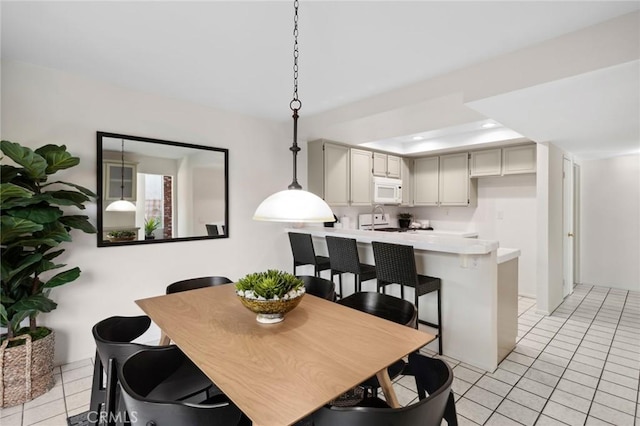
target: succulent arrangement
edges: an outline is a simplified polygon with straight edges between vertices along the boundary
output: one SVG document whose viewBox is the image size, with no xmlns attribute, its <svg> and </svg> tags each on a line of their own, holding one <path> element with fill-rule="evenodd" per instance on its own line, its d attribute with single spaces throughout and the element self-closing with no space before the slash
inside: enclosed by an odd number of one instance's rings
<svg viewBox="0 0 640 426">
<path fill-rule="evenodd" d="M 111 231 L 107 233 L 107 236 L 113 238 L 131 238 L 136 236 L 136 232 L 132 231 Z"/>
<path fill-rule="evenodd" d="M 283 271 L 273 270 L 269 270 L 264 272 L 251 273 L 240 279 L 236 284 L 236 291 L 239 296 L 250 299 L 263 300 L 287 300 L 296 298 L 305 293 L 305 289 L 303 281 L 293 275 Z"/>
</svg>

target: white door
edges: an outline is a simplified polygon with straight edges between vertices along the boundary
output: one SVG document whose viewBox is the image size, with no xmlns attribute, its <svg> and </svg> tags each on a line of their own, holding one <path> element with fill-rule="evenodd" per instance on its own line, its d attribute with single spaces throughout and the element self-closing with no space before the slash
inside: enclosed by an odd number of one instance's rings
<svg viewBox="0 0 640 426">
<path fill-rule="evenodd" d="M 565 297 L 573 292 L 573 278 L 574 265 L 573 263 L 574 251 L 573 236 L 574 238 L 573 219 L 573 209 L 574 205 L 573 198 L 573 166 L 571 160 L 564 158 L 563 161 L 563 295 Z"/>
</svg>

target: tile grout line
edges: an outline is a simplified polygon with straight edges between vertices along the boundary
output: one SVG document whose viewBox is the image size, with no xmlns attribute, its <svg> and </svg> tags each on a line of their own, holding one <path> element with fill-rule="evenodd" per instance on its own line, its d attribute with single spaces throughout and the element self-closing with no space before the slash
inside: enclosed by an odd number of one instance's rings
<svg viewBox="0 0 640 426">
<path fill-rule="evenodd" d="M 628 291 L 625 295 L 625 301 L 622 305 L 622 308 L 620 312 L 620 316 L 618 317 L 618 321 L 616 322 L 616 326 L 613 332 L 613 336 L 606 355 L 601 373 L 599 377 L 598 376 L 598 381 L 596 385 L 594 395 L 589 404 L 589 409 L 587 415 L 589 418 L 596 396 L 597 391 L 598 393 L 598 386 L 602 380 L 602 376 L 604 373 L 607 360 L 608 359 L 615 335 L 617 331 L 624 308 L 625 303 L 628 296 Z M 603 306 L 606 302 L 606 296 L 603 302 Z M 598 417 L 594 416 L 592 417 L 605 421 Z M 610 291 L 611 290 L 607 291 L 607 296 L 609 295 Z M 599 312 L 601 308 L 597 311 Z"/>
<path fill-rule="evenodd" d="M 544 409 L 548 404 L 551 399 L 551 397 L 556 390 L 558 384 L 563 377 L 570 363 L 574 358 L 577 351 L 584 340 L 584 338 L 590 329 L 592 325 L 594 320 L 597 316 L 597 312 L 599 312 L 606 299 L 606 294 L 602 300 L 598 308 L 598 310 L 594 316 L 590 321 L 588 326 L 580 339 L 580 343 L 576 346 L 576 350 L 573 353 L 567 365 L 564 369 L 563 374 L 559 377 L 558 382 L 554 385 L 552 390 L 545 402 L 537 418 L 536 419 L 536 423 L 540 417 L 543 413 Z M 581 300 L 580 302 L 573 311 L 571 315 L 567 318 L 567 322 L 569 320 L 586 300 L 593 290 L 593 285 Z M 594 395 L 591 399 L 590 406 L 592 401 L 595 397 L 595 393 L 597 390 L 597 385 L 594 391 Z M 586 422 L 589 416 L 589 410 L 587 410 L 585 421 Z M 553 402 L 564 406 L 564 404 L 561 404 L 555 401 L 551 401 Z M 560 421 L 554 417 L 548 416 L 555 420 Z M 609 291 L 608 289 L 606 293 L 608 295 Z M 558 334 L 556 333 L 554 337 Z M 570 406 L 566 408 L 571 408 Z M 604 364 L 603 367 L 604 370 Z M 579 396 L 580 395 L 574 395 Z"/>
</svg>

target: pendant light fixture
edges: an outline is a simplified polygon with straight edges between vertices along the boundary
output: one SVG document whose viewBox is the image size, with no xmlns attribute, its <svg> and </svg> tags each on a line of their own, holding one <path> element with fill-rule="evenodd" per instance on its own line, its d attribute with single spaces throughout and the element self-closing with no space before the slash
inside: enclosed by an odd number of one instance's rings
<svg viewBox="0 0 640 426">
<path fill-rule="evenodd" d="M 106 207 L 106 211 L 115 212 L 136 212 L 136 206 L 131 202 L 124 199 L 124 139 L 122 139 L 121 146 L 121 196 L 120 200 L 113 202 Z"/>
<path fill-rule="evenodd" d="M 297 154 L 300 150 L 297 143 L 297 130 L 298 112 L 301 108 L 302 104 L 298 97 L 298 58 L 299 54 L 298 43 L 298 0 L 294 0 L 294 63 L 293 67 L 294 81 L 293 99 L 290 103 L 290 108 L 293 112 L 293 145 L 289 148 L 293 155 L 293 180 L 286 190 L 275 193 L 268 197 L 259 205 L 254 214 L 253 219 L 263 221 L 288 222 L 334 222 L 333 212 L 326 202 L 315 194 L 302 190 L 301 186 L 297 181 Z"/>
</svg>

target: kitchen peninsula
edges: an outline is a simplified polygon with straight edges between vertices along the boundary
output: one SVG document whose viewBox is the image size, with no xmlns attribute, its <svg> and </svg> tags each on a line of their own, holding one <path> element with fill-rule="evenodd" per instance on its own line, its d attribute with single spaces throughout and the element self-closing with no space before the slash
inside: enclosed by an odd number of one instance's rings
<svg viewBox="0 0 640 426">
<path fill-rule="evenodd" d="M 443 354 L 487 371 L 494 371 L 499 363 L 515 346 L 517 331 L 518 281 L 518 259 L 521 250 L 515 249 L 499 248 L 499 241 L 485 240 L 438 235 L 429 235 L 423 232 L 404 232 L 400 233 L 306 226 L 301 228 L 287 228 L 286 232 L 304 232 L 312 235 L 317 254 L 327 255 L 325 236 L 329 235 L 356 239 L 361 262 L 374 264 L 371 241 L 381 241 L 414 246 L 418 273 L 441 278 L 442 282 L 442 308 Z M 420 298 L 420 318 L 436 323 L 436 296 L 426 295 Z M 353 291 L 353 282 L 349 273 L 342 279 L 345 295 Z M 387 286 L 387 293 L 400 297 L 400 289 L 398 285 Z M 372 281 L 363 283 L 363 291 L 376 291 Z M 411 302 L 414 297 L 412 288 L 405 288 L 405 298 Z"/>
</svg>

